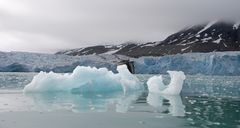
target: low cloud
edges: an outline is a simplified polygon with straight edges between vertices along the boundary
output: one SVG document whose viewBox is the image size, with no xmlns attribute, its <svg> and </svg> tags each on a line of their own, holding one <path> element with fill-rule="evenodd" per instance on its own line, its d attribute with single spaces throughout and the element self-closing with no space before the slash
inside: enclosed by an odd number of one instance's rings
<svg viewBox="0 0 240 128">
<path fill-rule="evenodd" d="M 54 52 L 60 49 L 81 47 L 99 44 L 111 44 L 129 41 L 157 41 L 162 40 L 171 34 L 187 26 L 204 22 L 220 19 L 239 21 L 240 1 L 236 0 L 160 0 L 88 0 L 25 0 L 20 2 L 17 0 L 0 0 L 0 50 L 5 51 L 22 50 L 20 51 Z"/>
</svg>

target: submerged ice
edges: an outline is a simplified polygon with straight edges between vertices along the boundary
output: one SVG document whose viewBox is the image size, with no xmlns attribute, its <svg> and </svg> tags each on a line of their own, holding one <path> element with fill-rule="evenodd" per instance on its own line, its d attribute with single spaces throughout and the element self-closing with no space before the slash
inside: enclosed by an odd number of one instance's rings
<svg viewBox="0 0 240 128">
<path fill-rule="evenodd" d="M 118 73 L 114 73 L 105 68 L 100 68 L 98 69 L 94 67 L 89 67 L 79 66 L 74 69 L 73 73 L 69 74 L 59 74 L 52 72 L 47 73 L 45 72 L 41 72 L 33 78 L 33 80 L 29 84 L 25 86 L 24 90 L 25 94 L 27 92 L 60 92 L 83 93 L 95 93 L 121 91 L 125 93 L 129 91 L 138 90 L 139 90 L 143 89 L 143 85 L 141 83 L 135 76 L 130 73 L 125 64 L 117 67 L 117 69 Z"/>
<path fill-rule="evenodd" d="M 180 94 L 180 93 L 182 89 L 183 83 L 186 78 L 185 74 L 183 73 L 185 72 L 179 71 L 166 71 L 169 73 L 171 80 L 169 84 L 170 85 L 165 85 L 163 82 L 163 80 L 162 75 L 158 76 L 154 76 L 148 79 L 147 84 L 149 92 L 165 94 L 172 95 L 176 95 Z"/>
</svg>

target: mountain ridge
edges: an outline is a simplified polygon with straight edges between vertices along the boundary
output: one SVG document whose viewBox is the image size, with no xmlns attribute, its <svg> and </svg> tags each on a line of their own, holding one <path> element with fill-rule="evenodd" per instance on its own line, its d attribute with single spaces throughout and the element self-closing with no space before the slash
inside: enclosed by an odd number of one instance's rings
<svg viewBox="0 0 240 128">
<path fill-rule="evenodd" d="M 167 37 L 165 40 L 161 41 L 141 43 L 128 42 L 123 44 L 113 45 L 99 45 L 76 49 L 60 51 L 55 54 L 62 54 L 74 56 L 90 55 L 99 54 L 116 54 L 123 55 L 131 57 L 152 56 L 158 56 L 187 53 L 196 52 L 202 52 L 204 53 L 209 52 L 236 51 L 240 51 L 240 26 L 239 22 L 214 21 L 208 23 L 197 25 L 183 29 Z"/>
</svg>

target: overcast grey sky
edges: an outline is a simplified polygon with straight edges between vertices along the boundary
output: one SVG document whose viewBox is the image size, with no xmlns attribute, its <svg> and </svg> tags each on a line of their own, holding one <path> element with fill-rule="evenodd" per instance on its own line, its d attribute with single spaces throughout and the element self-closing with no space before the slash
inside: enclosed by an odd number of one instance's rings
<svg viewBox="0 0 240 128">
<path fill-rule="evenodd" d="M 239 21 L 240 17 L 240 0 L 0 0 L 0 51 L 17 51 L 44 52 L 53 53 L 61 49 L 75 48 L 94 45 L 97 44 L 108 44 L 119 43 L 129 41 L 158 41 L 162 40 L 171 34 L 187 26 L 203 22 L 219 19 L 226 19 Z"/>
</svg>

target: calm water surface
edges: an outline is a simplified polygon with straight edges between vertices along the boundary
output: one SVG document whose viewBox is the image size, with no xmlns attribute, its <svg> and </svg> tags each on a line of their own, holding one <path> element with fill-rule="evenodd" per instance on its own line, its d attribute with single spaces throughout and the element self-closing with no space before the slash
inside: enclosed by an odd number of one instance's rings
<svg viewBox="0 0 240 128">
<path fill-rule="evenodd" d="M 75 114 L 83 114 L 93 113 L 106 115 L 110 113 L 116 117 L 125 115 L 122 127 L 136 127 L 140 125 L 147 127 L 166 127 L 189 128 L 240 128 L 240 76 L 205 76 L 199 75 L 193 76 L 189 76 L 188 75 L 183 87 L 182 94 L 178 96 L 169 96 L 150 93 L 146 90 L 142 92 L 132 92 L 125 95 L 121 93 L 95 94 L 80 94 L 58 93 L 53 93 L 23 94 L 21 90 L 30 82 L 35 74 L 33 73 L 0 73 L 0 113 L 9 112 L 64 112 L 66 111 Z M 152 75 L 136 75 L 142 82 L 146 83 L 147 79 Z M 104 116 L 104 118 L 111 120 L 109 124 L 118 122 L 118 119 L 111 116 Z M 131 121 L 136 123 L 136 125 L 127 126 L 128 123 L 124 126 L 124 122 Z M 169 76 L 164 76 L 164 82 L 167 84 L 170 80 Z"/>
</svg>

